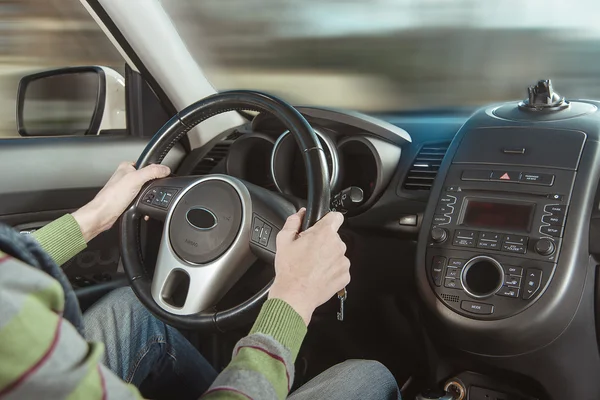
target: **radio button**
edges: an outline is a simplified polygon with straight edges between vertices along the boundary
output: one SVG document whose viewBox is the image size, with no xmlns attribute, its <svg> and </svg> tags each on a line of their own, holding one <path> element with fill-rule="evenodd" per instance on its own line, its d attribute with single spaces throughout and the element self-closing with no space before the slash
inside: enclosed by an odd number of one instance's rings
<svg viewBox="0 0 600 400">
<path fill-rule="evenodd" d="M 492 171 L 488 170 L 466 170 L 462 172 L 461 180 L 466 181 L 489 181 L 492 174 Z"/>
<path fill-rule="evenodd" d="M 522 267 L 512 266 L 504 266 L 505 273 L 508 275 L 522 276 L 523 272 L 523 268 Z"/>
<path fill-rule="evenodd" d="M 521 174 L 521 172 L 511 171 L 493 171 L 490 181 L 509 182 L 518 182 L 520 178 Z"/>
<path fill-rule="evenodd" d="M 501 236 L 500 234 L 487 232 L 481 232 L 479 237 L 480 239 L 493 240 L 495 241 L 500 240 Z"/>
<path fill-rule="evenodd" d="M 562 227 L 556 226 L 543 226 L 540 228 L 540 232 L 554 237 L 562 237 L 563 229 Z"/>
<path fill-rule="evenodd" d="M 528 240 L 528 238 L 524 236 L 510 235 L 506 235 L 504 239 L 504 243 L 507 244 L 517 244 L 526 245 Z"/>
<path fill-rule="evenodd" d="M 502 287 L 496 294 L 500 296 L 502 296 L 514 298 L 518 298 L 519 296 L 520 291 L 518 288 Z"/>
<path fill-rule="evenodd" d="M 494 310 L 494 306 L 490 304 L 479 303 L 468 301 L 461 301 L 461 309 L 472 313 L 486 315 L 492 314 Z"/>
<path fill-rule="evenodd" d="M 519 288 L 521 284 L 521 277 L 513 276 L 506 276 L 505 279 L 504 285 L 508 287 L 517 288 Z"/>
<path fill-rule="evenodd" d="M 525 254 L 526 252 L 526 248 L 524 245 L 514 244 L 510 244 L 505 242 L 502 247 L 502 251 L 514 253 Z"/>
<path fill-rule="evenodd" d="M 439 199 L 441 205 L 452 205 L 456 203 L 456 197 L 448 195 L 441 197 L 440 200 Z"/>
<path fill-rule="evenodd" d="M 439 204 L 436 210 L 436 214 L 449 214 L 453 213 L 454 209 L 453 207 L 445 205 L 446 204 Z"/>
<path fill-rule="evenodd" d="M 450 268 L 450 267 L 446 269 L 446 278 L 459 278 L 460 274 L 460 270 L 456 268 Z"/>
<path fill-rule="evenodd" d="M 463 268 L 466 261 L 467 260 L 457 259 L 450 259 L 447 267 L 460 268 L 458 269 Z"/>
<path fill-rule="evenodd" d="M 496 250 L 500 250 L 500 240 L 502 239 L 502 235 L 496 233 L 484 232 L 479 233 L 479 239 L 477 243 L 477 248 Z"/>
<path fill-rule="evenodd" d="M 522 183 L 539 185 L 548 186 L 552 186 L 554 182 L 555 176 L 556 175 L 548 174 L 529 173 L 525 172 L 521 174 L 520 182 Z"/>
<path fill-rule="evenodd" d="M 434 256 L 433 258 L 431 270 L 432 276 L 433 281 L 436 286 L 441 286 L 442 277 L 443 269 L 445 266 L 446 262 L 446 258 L 444 257 L 438 256 Z"/>
<path fill-rule="evenodd" d="M 542 272 L 541 270 L 533 269 L 528 269 L 526 272 L 524 289 L 523 292 L 523 299 L 527 300 L 533 297 L 540 287 L 541 286 Z"/>
<path fill-rule="evenodd" d="M 460 230 L 456 230 L 454 237 L 453 245 L 465 247 L 474 247 L 475 243 L 476 231 Z"/>
<path fill-rule="evenodd" d="M 546 215 L 542 217 L 542 222 L 552 225 L 559 226 L 563 226 L 565 218 L 564 215 Z"/>
<path fill-rule="evenodd" d="M 433 221 L 434 225 L 442 225 L 449 224 L 451 221 L 451 217 L 443 215 L 434 215 Z"/>
<path fill-rule="evenodd" d="M 460 237 L 458 238 L 475 239 L 476 233 L 475 231 L 465 230 L 456 230 L 455 234 L 455 238 Z"/>
<path fill-rule="evenodd" d="M 447 288 L 456 289 L 462 289 L 462 286 L 459 279 L 451 278 L 447 278 L 446 277 L 444 286 Z"/>
<path fill-rule="evenodd" d="M 455 238 L 453 242 L 453 245 L 457 246 L 466 247 L 474 247 L 475 245 L 475 241 L 472 239 L 465 239 Z"/>
<path fill-rule="evenodd" d="M 565 205 L 546 205 L 544 209 L 545 212 L 549 212 L 555 215 L 564 215 L 566 211 L 567 206 Z"/>
<path fill-rule="evenodd" d="M 487 241 L 480 239 L 477 243 L 477 248 L 487 249 L 494 250 L 499 250 L 500 248 L 500 242 L 498 241 Z"/>
</svg>

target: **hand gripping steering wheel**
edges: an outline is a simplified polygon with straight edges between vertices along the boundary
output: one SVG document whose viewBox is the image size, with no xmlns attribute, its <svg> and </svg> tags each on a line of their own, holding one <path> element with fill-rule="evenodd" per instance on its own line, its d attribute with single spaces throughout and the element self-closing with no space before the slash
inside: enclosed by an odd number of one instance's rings
<svg viewBox="0 0 600 400">
<path fill-rule="evenodd" d="M 201 176 L 172 177 L 156 180 L 147 185 L 122 217 L 120 224 L 120 247 L 123 264 L 132 288 L 139 299 L 155 316 L 167 323 L 180 328 L 196 330 L 228 330 L 250 322 L 267 296 L 272 281 L 255 295 L 237 306 L 218 312 L 213 309 L 215 305 L 257 259 L 273 263 L 275 254 L 275 240 L 287 217 L 297 211 L 291 203 L 278 194 L 227 175 L 207 175 Z M 176 115 L 159 130 L 146 147 L 137 162 L 137 168 L 161 162 L 172 147 L 194 127 L 214 115 L 233 110 L 247 110 L 270 113 L 281 121 L 296 139 L 304 160 L 308 182 L 307 210 L 302 230 L 312 226 L 330 210 L 330 185 L 325 155 L 318 139 L 312 128 L 302 115 L 290 105 L 273 96 L 251 91 L 231 91 L 212 95 L 188 107 Z M 145 215 L 165 221 L 153 275 L 148 272 L 142 258 L 140 242 L 140 218 Z"/>
</svg>

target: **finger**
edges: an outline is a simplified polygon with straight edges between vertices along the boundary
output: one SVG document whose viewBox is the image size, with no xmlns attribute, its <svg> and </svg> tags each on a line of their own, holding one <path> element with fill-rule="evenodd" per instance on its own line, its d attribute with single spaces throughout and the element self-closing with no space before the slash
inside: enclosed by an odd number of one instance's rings
<svg viewBox="0 0 600 400">
<path fill-rule="evenodd" d="M 329 212 L 327 215 L 315 224 L 313 228 L 320 229 L 327 227 L 333 229 L 336 233 L 344 222 L 344 218 L 342 214 L 338 212 Z"/>
<path fill-rule="evenodd" d="M 142 185 L 147 182 L 154 179 L 163 178 L 169 175 L 171 171 L 169 167 L 163 165 L 157 164 L 153 164 L 140 169 L 135 172 L 138 184 Z"/>
<path fill-rule="evenodd" d="M 115 174 L 123 174 L 128 172 L 135 171 L 135 163 L 128 161 L 130 162 L 121 162 L 115 172 Z"/>
<path fill-rule="evenodd" d="M 298 212 L 288 217 L 282 229 L 277 236 L 277 244 L 282 243 L 287 243 L 291 242 L 295 240 L 298 234 L 301 227 L 302 222 L 304 218 L 306 210 L 305 208 L 301 208 Z"/>
<path fill-rule="evenodd" d="M 109 181 L 111 180 L 115 180 L 119 179 L 123 176 L 130 172 L 135 170 L 131 162 L 121 162 L 113 173 Z M 128 170 L 131 169 L 131 171 Z"/>
<path fill-rule="evenodd" d="M 340 253 L 345 255 L 346 251 L 347 251 L 347 247 L 345 243 L 340 238 L 338 244 Z"/>
<path fill-rule="evenodd" d="M 346 245 L 338 234 L 332 231 L 321 231 L 325 233 L 320 237 L 320 241 L 323 245 L 323 250 L 332 257 L 336 257 L 343 256 L 347 249 Z"/>
</svg>

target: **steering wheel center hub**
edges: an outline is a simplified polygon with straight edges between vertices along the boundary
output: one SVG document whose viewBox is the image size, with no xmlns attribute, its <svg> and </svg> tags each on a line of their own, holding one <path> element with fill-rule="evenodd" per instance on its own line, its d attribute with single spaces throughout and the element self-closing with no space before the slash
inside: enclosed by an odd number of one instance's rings
<svg viewBox="0 0 600 400">
<path fill-rule="evenodd" d="M 207 180 L 197 184 L 182 194 L 174 209 L 169 221 L 169 236 L 171 247 L 178 257 L 191 264 L 200 265 L 209 263 L 215 260 L 225 253 L 234 242 L 241 227 L 243 211 L 243 205 L 237 190 L 230 184 L 222 180 Z"/>
</svg>

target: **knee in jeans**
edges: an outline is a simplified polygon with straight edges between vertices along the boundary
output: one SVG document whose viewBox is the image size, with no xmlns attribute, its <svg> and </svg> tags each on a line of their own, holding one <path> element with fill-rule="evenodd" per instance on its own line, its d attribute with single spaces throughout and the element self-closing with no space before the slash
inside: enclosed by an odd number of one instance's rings
<svg viewBox="0 0 600 400">
<path fill-rule="evenodd" d="M 348 378 L 354 380 L 376 381 L 380 384 L 396 386 L 396 382 L 394 377 L 387 367 L 385 367 L 382 363 L 373 360 L 351 359 L 342 363 L 341 366 L 347 373 Z"/>
<path fill-rule="evenodd" d="M 137 319 L 144 318 L 147 312 L 140 303 L 130 287 L 123 287 L 112 291 L 106 295 L 93 305 L 84 314 L 84 325 L 86 328 L 97 328 L 97 325 L 105 325 L 103 324 L 115 325 L 126 324 L 132 319 Z"/>
</svg>

